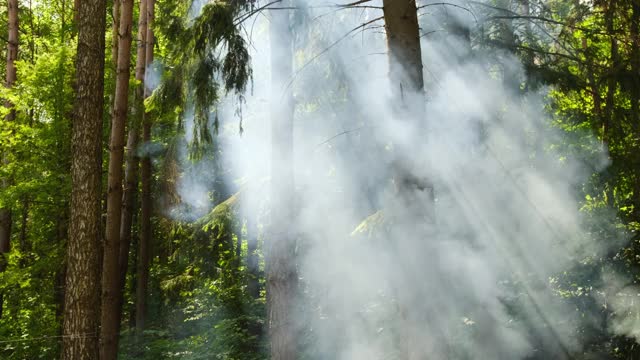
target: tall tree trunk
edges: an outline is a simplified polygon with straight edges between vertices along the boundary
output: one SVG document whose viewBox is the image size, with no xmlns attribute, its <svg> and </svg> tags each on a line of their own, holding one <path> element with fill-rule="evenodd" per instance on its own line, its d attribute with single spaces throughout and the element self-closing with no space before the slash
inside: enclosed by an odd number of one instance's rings
<svg viewBox="0 0 640 360">
<path fill-rule="evenodd" d="M 123 198 L 123 206 L 121 226 L 120 263 L 120 283 L 125 285 L 131 247 L 133 223 L 138 183 L 138 171 L 140 160 L 137 154 L 137 149 L 139 137 L 139 127 L 141 120 L 143 109 L 144 85 L 144 78 L 146 62 L 147 8 L 147 0 L 140 0 L 139 7 L 139 17 L 138 22 L 136 68 L 135 77 L 140 83 L 135 90 L 134 102 L 131 107 L 131 119 L 128 132 L 125 183 Z M 119 307 L 118 312 L 120 318 L 122 314 L 124 301 L 124 292 L 119 293 Z"/>
<path fill-rule="evenodd" d="M 70 214 L 69 237 L 67 247 L 67 264 L 63 329 L 62 360 L 94 360 L 99 358 L 99 346 L 98 337 L 100 314 L 100 282 L 99 267 L 101 227 L 100 217 L 102 158 L 101 154 L 102 134 L 105 48 L 106 8 L 106 0 L 84 0 L 77 3 L 77 15 L 78 43 L 76 65 L 76 95 L 74 106 L 72 141 L 72 165 L 71 169 L 72 187 Z"/>
<path fill-rule="evenodd" d="M 147 304 L 146 299 L 149 279 L 150 251 L 152 234 L 151 223 L 152 206 L 151 189 L 152 166 L 149 154 L 147 152 L 142 159 L 141 174 L 141 213 L 140 240 L 138 254 L 137 283 L 136 288 L 136 332 L 139 337 L 141 336 L 146 324 L 147 310 Z M 147 68 L 153 61 L 154 40 L 153 27 L 155 0 L 147 0 L 147 24 L 146 47 L 145 63 Z M 151 141 L 151 116 L 145 111 L 143 114 L 143 142 L 148 143 Z M 145 99 L 150 93 L 150 89 L 145 85 Z"/>
<path fill-rule="evenodd" d="M 420 96 L 424 89 L 419 27 L 415 0 L 404 1 L 398 0 L 383 0 L 383 9 L 389 54 L 389 73 L 394 99 L 400 99 L 405 106 L 411 104 L 411 100 L 424 102 L 424 96 Z"/>
<path fill-rule="evenodd" d="M 122 188 L 125 129 L 127 116 L 130 69 L 130 57 L 132 37 L 133 0 L 119 0 L 121 5 L 118 38 L 118 52 L 115 96 L 111 128 L 107 207 L 107 220 L 103 259 L 102 284 L 101 345 L 101 360 L 115 360 L 117 356 L 118 344 L 118 332 L 120 320 L 118 309 L 118 303 L 122 286 L 120 282 L 120 238 L 123 192 Z"/>
<path fill-rule="evenodd" d="M 144 112 L 144 79 L 146 67 L 146 43 L 148 23 L 148 11 L 147 13 L 148 0 L 140 0 L 139 7 L 138 32 L 137 37 L 138 39 L 136 61 L 136 79 L 139 83 L 135 90 L 135 101 L 132 107 L 132 114 L 135 122 L 130 131 L 129 138 L 134 141 L 131 137 L 135 135 L 135 143 L 136 147 L 139 140 L 138 130 L 141 123 Z M 134 216 L 133 206 L 129 210 L 122 213 L 130 218 L 123 220 L 123 230 L 127 235 L 122 239 L 128 239 L 129 246 L 133 245 L 133 265 L 132 263 L 133 275 L 131 278 L 131 293 L 138 296 L 137 287 L 137 277 L 139 258 L 138 252 L 139 248 L 139 236 L 136 240 L 132 236 L 132 227 Z M 129 170 L 127 176 L 135 176 L 134 182 L 134 186 L 125 190 L 125 195 L 130 197 L 125 200 L 125 204 L 133 204 L 137 190 L 138 182 L 138 171 L 140 160 L 134 152 L 133 157 L 129 157 L 127 167 Z M 129 252 L 124 253 L 125 249 L 121 246 L 121 278 L 125 279 Z M 130 327 L 135 327 L 136 323 L 136 316 L 137 301 L 130 307 L 129 320 Z M 124 298 L 121 298 L 121 312 L 124 302 Z M 133 135 L 131 131 L 135 132 Z"/>
<path fill-rule="evenodd" d="M 420 129 L 424 123 L 424 90 L 423 71 L 418 20 L 415 0 L 383 0 L 383 9 L 389 53 L 389 76 L 395 113 L 400 118 L 407 118 L 415 120 L 415 125 Z M 421 319 L 414 318 L 416 314 L 409 306 L 414 301 L 403 285 L 399 285 L 397 294 L 401 329 L 401 339 L 400 350 L 402 354 L 401 358 L 410 360 L 420 358 L 425 355 L 420 353 L 420 341 L 417 337 L 417 326 L 421 323 Z M 429 198 L 433 200 L 433 189 L 428 186 L 423 187 L 429 182 L 412 174 L 412 164 L 407 163 L 411 160 L 402 157 L 409 149 L 400 149 L 394 160 L 394 165 L 392 171 L 398 194 L 397 198 L 411 203 L 412 199 L 417 199 L 415 191 L 422 188 L 430 194 Z M 401 271 L 398 283 L 403 284 L 403 278 L 409 275 Z M 403 271 L 412 272 L 411 265 L 401 264 L 401 266 L 409 266 Z M 400 262 L 404 259 L 404 254 L 401 250 L 398 254 Z M 432 209 L 434 205 L 422 204 Z M 398 246 L 399 250 L 404 247 Z M 401 204 L 406 206 L 411 204 Z"/>
<path fill-rule="evenodd" d="M 5 87 L 12 88 L 17 78 L 17 73 L 15 65 L 17 58 L 19 41 L 18 37 L 19 33 L 18 22 L 18 0 L 8 0 L 7 4 L 8 12 L 8 35 L 7 52 L 6 75 L 6 80 Z M 12 221 L 11 209 L 8 207 L 0 208 L 0 272 L 4 272 L 8 263 L 4 255 L 10 251 L 10 244 Z M 10 101 L 5 101 L 5 106 L 12 109 L 5 118 L 5 121 L 13 121 L 15 118 L 15 110 Z M 0 293 L 0 319 L 2 316 L 4 305 L 4 298 L 2 293 Z M 5 188 L 9 185 L 9 179 L 2 179 L 1 186 Z M 4 154 L 2 156 L 2 163 L 6 165 L 6 158 Z"/>
<path fill-rule="evenodd" d="M 293 168 L 293 119 L 294 105 L 292 95 L 286 84 L 292 74 L 293 41 L 290 26 L 290 10 L 273 10 L 271 14 L 270 32 L 272 91 L 274 95 L 271 105 L 272 168 L 271 173 L 271 213 L 270 236 L 266 244 L 266 274 L 268 322 L 271 350 L 271 360 L 297 360 L 297 345 L 294 315 L 294 302 L 297 286 L 297 275 L 295 263 L 295 216 L 293 196 L 294 191 Z M 290 0 L 284 0 L 283 7 L 290 6 Z"/>
</svg>

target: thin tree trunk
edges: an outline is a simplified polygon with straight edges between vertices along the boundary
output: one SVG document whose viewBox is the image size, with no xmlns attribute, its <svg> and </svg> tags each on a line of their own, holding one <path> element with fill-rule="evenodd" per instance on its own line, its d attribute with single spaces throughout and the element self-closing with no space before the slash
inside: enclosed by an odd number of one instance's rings
<svg viewBox="0 0 640 360">
<path fill-rule="evenodd" d="M 633 128 L 637 134 L 640 130 L 640 2 L 633 0 L 631 7 L 632 9 L 630 31 L 631 35 L 631 45 L 630 58 L 632 79 L 630 99 L 631 103 L 631 120 Z M 635 189 L 635 201 L 634 212 L 637 220 L 640 216 L 640 175 L 636 171 Z M 640 160 L 640 152 L 636 149 L 636 155 Z"/>
<path fill-rule="evenodd" d="M 35 63 L 35 54 L 36 56 L 35 46 L 36 30 L 34 25 L 33 0 L 29 0 L 29 14 L 30 26 L 31 38 L 29 46 L 30 50 L 30 54 L 31 64 Z"/>
<path fill-rule="evenodd" d="M 138 38 L 136 62 L 136 79 L 141 83 L 136 87 L 135 98 L 135 102 L 133 105 L 133 113 L 136 124 L 135 123 L 136 132 L 141 122 L 144 112 L 143 100 L 144 98 L 144 78 L 146 66 L 146 42 L 148 23 L 148 11 L 147 13 L 148 0 L 140 0 L 138 27 Z M 137 315 L 136 310 L 138 301 L 137 300 L 138 293 L 137 286 L 139 255 L 139 236 L 135 239 L 131 237 L 132 235 L 131 231 L 128 231 L 130 237 L 133 242 L 133 275 L 131 279 L 131 293 L 136 295 L 136 302 L 130 307 L 129 320 L 130 327 L 136 327 L 136 319 Z M 140 159 L 135 157 L 136 162 L 135 167 L 136 171 L 138 170 Z M 133 213 L 130 220 L 133 225 Z"/>
<path fill-rule="evenodd" d="M 7 0 L 8 16 L 8 38 L 7 51 L 6 74 L 6 80 L 5 87 L 12 88 L 16 81 L 17 77 L 17 71 L 15 65 L 17 58 L 19 41 L 18 6 L 18 0 Z M 5 208 L 0 208 L 0 272 L 5 272 L 7 265 L 7 260 L 4 255 L 10 251 L 10 243 L 12 224 L 12 218 L 11 209 L 7 207 Z M 5 100 L 5 107 L 12 109 L 5 118 L 5 121 L 14 121 L 16 113 L 11 102 Z M 0 292 L 0 318 L 2 318 L 4 303 L 4 296 Z M 2 179 L 1 186 L 6 188 L 9 184 L 9 179 Z M 7 161 L 4 153 L 2 156 L 2 163 L 6 165 Z"/>
<path fill-rule="evenodd" d="M 55 306 L 56 319 L 61 323 L 63 322 L 64 308 L 65 285 L 66 267 L 66 263 L 63 263 L 60 269 L 55 274 L 53 297 Z M 63 211 L 57 222 L 57 243 L 63 245 L 68 235 L 68 203 L 64 202 Z M 61 336 L 63 330 L 61 326 L 59 330 Z"/>
<path fill-rule="evenodd" d="M 132 237 L 132 275 L 129 282 L 130 286 L 130 290 L 131 294 L 137 294 L 137 280 L 138 256 L 139 240 L 139 236 Z M 129 314 L 128 320 L 129 328 L 136 328 L 136 311 L 137 303 L 132 303 L 129 307 Z"/>
<path fill-rule="evenodd" d="M 247 216 L 246 228 L 247 226 L 247 258 L 248 280 L 248 292 L 253 299 L 258 299 L 260 294 L 259 281 L 259 266 L 257 250 L 258 246 L 258 231 L 254 215 L 251 214 Z"/>
<path fill-rule="evenodd" d="M 8 36 L 7 51 L 6 74 L 6 81 L 5 86 L 8 88 L 12 88 L 17 80 L 17 71 L 15 64 L 18 55 L 19 37 L 18 0 L 7 0 L 8 16 Z M 10 113 L 6 116 L 5 120 L 10 121 L 15 120 L 15 110 L 12 103 L 8 101 L 5 101 L 5 106 L 12 109 Z"/>
<path fill-rule="evenodd" d="M 28 250 L 27 245 L 27 235 L 28 219 L 30 203 L 29 204 L 29 199 L 26 195 L 23 199 L 22 204 L 21 224 L 20 229 L 20 251 L 24 253 Z"/>
<path fill-rule="evenodd" d="M 235 250 L 235 258 L 234 260 L 236 264 L 236 269 L 239 271 L 242 265 L 242 248 L 243 238 L 241 235 L 241 231 L 237 231 L 238 236 L 236 238 L 236 242 L 234 250 Z"/>
<path fill-rule="evenodd" d="M 607 91 L 605 101 L 605 111 L 602 126 L 602 143 L 608 145 L 610 140 L 611 124 L 613 120 L 615 102 L 615 93 L 617 89 L 617 81 L 616 77 L 619 70 L 618 44 L 614 32 L 615 31 L 614 24 L 616 13 L 616 0 L 612 0 L 608 2 L 605 17 L 607 34 L 610 38 L 610 56 L 611 66 L 608 74 Z"/>
<path fill-rule="evenodd" d="M 62 360 L 94 360 L 99 358 L 99 348 L 98 335 L 100 315 L 100 283 L 99 266 L 101 227 L 100 217 L 102 158 L 101 156 L 105 50 L 106 0 L 84 0 L 78 2 L 76 11 L 78 35 L 78 45 L 76 63 L 76 84 L 77 88 L 74 109 L 72 140 L 72 165 L 71 169 L 72 187 L 69 234 L 67 249 L 67 264 L 63 329 Z"/>
<path fill-rule="evenodd" d="M 149 279 L 150 251 L 152 234 L 151 223 L 152 206 L 151 189 L 151 180 L 152 173 L 151 160 L 148 153 L 142 158 L 141 175 L 142 188 L 141 195 L 141 229 L 138 256 L 137 280 L 136 291 L 136 334 L 141 337 L 146 324 L 147 310 L 147 304 L 146 299 Z M 147 68 L 153 61 L 153 56 L 154 38 L 153 31 L 154 9 L 154 0 L 147 0 L 147 24 L 146 47 L 145 63 Z M 143 142 L 148 144 L 151 140 L 151 118 L 149 113 L 143 112 Z M 150 93 L 150 89 L 145 85 L 145 99 Z"/>
<path fill-rule="evenodd" d="M 631 30 L 631 44 L 632 48 L 630 54 L 631 57 L 632 89 L 630 98 L 631 102 L 631 113 L 633 126 L 636 130 L 640 130 L 640 2 L 636 1 L 632 1 Z"/>
<path fill-rule="evenodd" d="M 125 180 L 120 237 L 119 270 L 119 276 L 120 290 L 118 294 L 118 318 L 122 318 L 122 313 L 124 297 L 124 288 L 129 260 L 129 255 L 131 248 L 131 243 L 137 191 L 139 159 L 136 153 L 138 138 L 138 132 L 135 124 L 131 124 L 128 136 L 127 147 L 127 155 L 125 176 Z"/>
<path fill-rule="evenodd" d="M 136 70 L 135 76 L 138 81 L 144 84 L 144 78 L 146 66 L 146 44 L 148 24 L 147 9 L 149 0 L 140 0 L 139 7 L 138 32 L 137 37 Z M 138 100 L 142 99 L 144 89 L 143 85 L 135 89 L 140 91 Z"/>
<path fill-rule="evenodd" d="M 606 4 L 605 15 L 605 19 L 606 30 L 610 40 L 610 65 L 605 77 L 607 81 L 607 90 L 605 96 L 605 100 L 601 128 L 602 138 L 601 136 L 602 145 L 608 147 L 609 150 L 613 149 L 612 143 L 613 141 L 612 126 L 614 119 L 615 111 L 615 93 L 618 86 L 617 75 L 620 70 L 619 65 L 619 59 L 618 44 L 615 33 L 616 0 L 611 0 Z M 613 206 L 614 202 L 614 182 L 612 178 L 611 172 L 608 168 L 604 173 L 606 186 L 604 192 L 606 198 L 606 202 L 609 206 Z M 617 153 L 610 151 L 610 157 L 613 164 L 617 163 Z"/>
<path fill-rule="evenodd" d="M 120 263 L 120 280 L 121 284 L 125 284 L 129 260 L 129 255 L 131 248 L 133 222 L 134 216 L 138 182 L 138 171 L 140 160 L 137 154 L 137 149 L 139 138 L 139 127 L 143 111 L 144 83 L 144 78 L 146 63 L 147 9 L 147 0 L 140 0 L 139 5 L 139 17 L 138 22 L 137 45 L 136 66 L 135 77 L 140 83 L 135 90 L 134 102 L 131 107 L 132 113 L 129 129 L 127 144 L 126 175 L 125 185 L 123 199 L 123 207 L 121 227 Z M 124 292 L 119 293 L 119 304 L 118 315 L 122 316 L 124 301 Z M 135 287 L 136 286 L 132 286 L 132 291 Z"/>
<path fill-rule="evenodd" d="M 290 10 L 285 10 L 271 11 L 270 35 L 271 53 L 272 91 L 275 95 L 271 107 L 272 167 L 271 172 L 271 226 L 266 255 L 266 274 L 268 322 L 271 350 L 271 360 L 297 360 L 297 344 L 294 317 L 294 302 L 297 286 L 297 274 L 295 264 L 295 216 L 293 196 L 294 189 L 293 170 L 293 119 L 294 105 L 291 91 L 287 87 L 287 82 L 292 73 L 293 42 L 290 26 Z M 281 6 L 288 7 L 291 1 L 285 1 Z"/>
<path fill-rule="evenodd" d="M 101 360 L 115 360 L 117 356 L 118 344 L 118 332 L 120 320 L 118 309 L 118 304 L 122 286 L 120 282 L 120 239 L 123 192 L 122 188 L 125 132 L 128 106 L 128 100 L 130 69 L 130 57 L 132 37 L 133 0 L 119 0 L 121 4 L 118 37 L 118 52 L 115 96 L 111 129 L 108 185 L 106 234 L 103 258 L 102 285 L 101 346 Z"/>
<path fill-rule="evenodd" d="M 111 58 L 113 68 L 117 70 L 118 60 L 118 51 L 119 37 L 118 35 L 120 27 L 120 17 L 121 19 L 120 10 L 121 6 L 120 4 L 120 0 L 113 0 L 112 15 L 113 20 L 112 25 L 112 60 Z"/>
<path fill-rule="evenodd" d="M 595 77 L 595 73 L 591 55 L 587 53 L 588 47 L 587 39 L 582 37 L 582 48 L 585 52 L 586 62 L 587 78 L 594 107 L 594 111 L 596 115 L 601 119 L 603 119 L 603 114 L 601 101 L 601 97 L 598 84 Z"/>
</svg>

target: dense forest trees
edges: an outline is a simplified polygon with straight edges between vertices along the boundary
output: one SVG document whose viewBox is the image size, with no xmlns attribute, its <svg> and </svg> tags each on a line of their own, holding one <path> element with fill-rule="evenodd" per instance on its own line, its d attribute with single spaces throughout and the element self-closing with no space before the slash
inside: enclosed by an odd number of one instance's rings
<svg viewBox="0 0 640 360">
<path fill-rule="evenodd" d="M 18 21 L 18 6 L 17 1 L 9 1 L 7 5 L 8 30 L 7 49 L 6 76 L 6 87 L 9 88 L 13 87 L 16 81 L 17 73 L 15 62 L 17 60 L 19 28 Z M 0 209 L 0 253 L 2 257 L 0 267 L 0 273 L 6 269 L 6 261 L 5 254 L 10 251 L 12 222 L 11 213 L 11 208 L 4 207 Z M 4 121 L 15 121 L 15 109 L 10 101 L 6 101 L 5 105 L 10 111 L 5 117 Z M 2 317 L 3 307 L 4 302 L 2 293 L 0 293 L 0 317 Z M 2 186 L 7 188 L 9 179 L 3 178 Z M 6 155 L 3 154 L 2 162 L 6 162 Z"/>
<path fill-rule="evenodd" d="M 117 36 L 116 57 L 116 79 L 113 112 L 111 127 L 109 165 L 106 224 L 103 257 L 102 282 L 101 335 L 101 352 L 100 357 L 106 359 L 115 359 L 117 355 L 117 334 L 119 326 L 119 317 L 113 315 L 119 313 L 120 272 L 121 224 L 122 218 L 123 184 L 123 167 L 125 136 L 125 128 L 128 110 L 129 88 L 132 35 L 133 1 L 122 1 L 117 12 L 120 16 L 119 20 L 113 22 L 119 24 Z"/>
<path fill-rule="evenodd" d="M 640 245 L 640 4 L 636 1 L 431 1 L 363 0 L 336 4 L 317 0 L 244 1 L 156 0 L 8 0 L 1 7 L 6 61 L 0 129 L 0 359 L 330 359 L 515 358 L 635 359 L 639 356 L 638 291 Z"/>
</svg>

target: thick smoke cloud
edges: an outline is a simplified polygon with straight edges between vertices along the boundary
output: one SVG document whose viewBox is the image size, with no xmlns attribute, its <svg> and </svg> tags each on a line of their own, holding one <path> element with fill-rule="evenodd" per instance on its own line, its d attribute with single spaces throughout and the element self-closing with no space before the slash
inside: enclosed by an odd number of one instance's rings
<svg viewBox="0 0 640 360">
<path fill-rule="evenodd" d="M 298 236 L 298 266 L 302 284 L 300 324 L 307 349 L 317 359 L 387 359 L 391 358 L 476 359 L 562 358 L 582 347 L 579 329 L 589 318 L 558 296 L 553 278 L 591 259 L 598 259 L 619 246 L 620 242 L 603 243 L 589 233 L 580 210 L 580 190 L 592 173 L 607 166 L 606 153 L 591 154 L 587 160 L 554 151 L 562 136 L 545 113 L 545 92 L 521 94 L 517 85 L 525 78 L 519 60 L 506 53 L 486 53 L 470 46 L 477 18 L 457 7 L 437 12 L 433 6 L 421 9 L 422 44 L 426 89 L 424 109 L 400 118 L 394 111 L 383 22 L 377 21 L 361 26 L 382 15 L 378 9 L 331 9 L 322 1 L 308 0 L 293 12 L 296 71 L 281 92 L 292 91 L 296 101 L 294 154 L 296 215 L 291 224 Z M 233 103 L 219 105 L 222 127 L 218 140 L 224 144 L 223 162 L 228 184 L 247 184 L 243 200 L 250 216 L 263 216 L 269 196 L 270 147 L 268 104 L 282 95 L 271 91 L 267 13 L 249 25 L 255 82 L 243 110 L 244 134 L 239 137 Z M 202 190 L 193 171 L 179 188 L 183 200 L 202 208 Z M 637 319 L 620 318 L 610 328 L 622 334 L 638 335 Z M 398 179 L 393 170 L 400 163 L 409 170 L 410 179 Z M 453 25 L 471 30 L 456 34 L 446 30 Z M 597 289 L 591 289 L 595 303 L 601 302 Z M 408 191 L 398 191 L 403 182 L 410 184 Z M 613 305 L 629 311 L 627 302 Z"/>
</svg>

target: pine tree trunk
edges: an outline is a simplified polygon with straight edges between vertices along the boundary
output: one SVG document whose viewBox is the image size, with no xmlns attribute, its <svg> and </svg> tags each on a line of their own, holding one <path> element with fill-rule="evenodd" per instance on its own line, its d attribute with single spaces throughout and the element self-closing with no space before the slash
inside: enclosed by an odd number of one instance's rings
<svg viewBox="0 0 640 360">
<path fill-rule="evenodd" d="M 17 58 L 19 41 L 18 6 L 18 0 L 8 0 L 7 4 L 8 12 L 8 38 L 7 51 L 6 74 L 6 80 L 5 87 L 12 88 L 16 81 L 17 77 L 17 73 L 15 65 Z M 10 243 L 12 224 L 12 220 L 11 209 L 7 207 L 5 208 L 0 208 L 0 272 L 6 271 L 7 261 L 4 255 L 10 251 Z M 5 121 L 13 121 L 15 118 L 15 110 L 9 101 L 5 101 L 5 106 L 12 109 L 5 118 Z M 2 293 L 0 293 L 0 318 L 2 318 L 4 303 L 4 298 Z M 1 187 L 6 187 L 10 184 L 8 179 L 2 179 Z M 2 154 L 2 163 L 6 165 L 6 157 Z"/>
<path fill-rule="evenodd" d="M 121 227 L 121 233 L 120 256 L 119 264 L 120 268 L 120 283 L 125 284 L 127 271 L 129 262 L 129 255 L 131 248 L 133 222 L 135 211 L 136 198 L 138 185 L 138 177 L 140 160 L 137 154 L 137 150 L 139 138 L 139 128 L 143 111 L 144 83 L 144 78 L 146 63 L 147 9 L 147 0 L 140 0 L 138 25 L 136 65 L 135 77 L 140 83 L 135 90 L 134 102 L 131 107 L 131 119 L 128 136 L 127 145 L 126 175 L 123 199 L 123 207 Z M 123 311 L 124 299 L 124 292 L 119 293 L 119 305 L 118 313 L 121 317 Z"/>
<path fill-rule="evenodd" d="M 128 134 L 127 147 L 127 154 L 125 176 L 125 184 L 123 198 L 123 206 L 121 226 L 120 267 L 120 275 L 121 283 L 124 283 L 126 275 L 130 249 L 137 193 L 138 181 L 139 158 L 137 155 L 138 137 L 139 139 L 138 129 L 138 125 L 133 118 Z"/>
<path fill-rule="evenodd" d="M 127 145 L 127 154 L 125 176 L 125 181 L 120 237 L 119 270 L 119 276 L 120 290 L 118 296 L 118 318 L 122 319 L 122 314 L 124 298 L 124 286 L 128 269 L 129 259 L 129 255 L 131 248 L 132 233 L 138 182 L 138 174 L 139 160 L 136 154 L 138 137 L 137 125 L 132 123 L 129 131 Z"/>
<path fill-rule="evenodd" d="M 138 32 L 137 37 L 136 70 L 135 74 L 136 80 L 140 81 L 143 85 L 144 79 L 146 64 L 146 44 L 148 23 L 147 12 L 148 0 L 140 0 L 139 7 Z M 144 86 L 138 86 L 136 91 L 140 90 L 139 96 L 136 100 L 142 100 Z"/>
<path fill-rule="evenodd" d="M 112 25 L 112 60 L 111 58 L 113 68 L 117 70 L 118 58 L 118 48 L 119 38 L 118 34 L 120 26 L 120 17 L 121 19 L 120 10 L 121 6 L 119 0 L 113 0 L 112 15 L 113 20 Z"/>
<path fill-rule="evenodd" d="M 271 105 L 272 166 L 271 173 L 271 214 L 270 235 L 266 243 L 266 274 L 268 322 L 271 350 L 271 360 L 297 360 L 297 345 L 294 315 L 294 302 L 297 286 L 297 276 L 295 264 L 295 229 L 293 191 L 294 193 L 293 170 L 293 117 L 294 107 L 292 95 L 286 84 L 292 75 L 293 42 L 290 26 L 290 12 L 286 10 L 271 11 L 270 33 L 272 82 L 273 101 Z M 285 1 L 281 6 L 288 7 L 291 1 Z"/>
<path fill-rule="evenodd" d="M 115 95 L 114 99 L 113 116 L 111 124 L 110 151 L 108 180 L 107 215 L 106 233 L 103 256 L 102 281 L 101 346 L 101 360 L 115 360 L 117 356 L 118 344 L 118 332 L 120 320 L 118 306 L 122 286 L 120 282 L 120 239 L 123 192 L 122 188 L 125 132 L 128 106 L 128 98 L 130 69 L 130 57 L 132 37 L 133 0 L 119 0 L 121 5 L 117 47 L 118 51 Z"/>
<path fill-rule="evenodd" d="M 417 10 L 415 0 L 383 0 L 383 8 L 389 53 L 389 76 L 392 93 L 395 114 L 400 118 L 414 119 L 419 129 L 424 123 L 424 90 L 423 71 Z M 400 349 L 402 359 L 412 360 L 422 358 L 419 348 L 421 344 L 417 334 L 418 324 L 422 321 L 414 317 L 416 314 L 410 306 L 414 300 L 411 295 L 404 286 L 400 285 L 397 293 L 401 330 L 401 340 Z M 396 198 L 411 202 L 415 197 L 416 190 L 429 182 L 412 174 L 412 164 L 407 163 L 411 160 L 401 157 L 409 149 L 400 149 L 399 153 L 394 160 L 394 167 L 392 171 L 398 194 Z M 410 265 L 401 264 L 399 284 L 407 277 L 412 270 Z M 427 186 L 421 191 L 429 191 L 429 198 L 433 199 L 433 189 Z M 404 260 L 404 255 L 401 251 L 398 255 L 400 261 Z M 429 206 L 432 210 L 432 205 L 423 204 L 419 206 Z M 402 203 L 404 207 L 411 205 Z M 393 241 L 403 241 L 401 238 Z"/>
<path fill-rule="evenodd" d="M 142 334 L 146 325 L 147 311 L 147 303 L 146 299 L 148 290 L 150 259 L 150 251 L 152 234 L 151 221 L 152 208 L 151 187 L 152 168 L 149 154 L 145 154 L 142 159 L 141 174 L 141 230 L 138 254 L 137 282 L 136 289 L 136 332 L 139 338 Z M 154 38 L 153 31 L 154 9 L 154 0 L 147 0 L 147 31 L 145 52 L 146 50 L 145 61 L 146 67 L 153 62 L 153 56 Z M 148 144 L 151 140 L 151 118 L 149 113 L 143 112 L 143 142 Z M 150 95 L 150 91 L 145 83 L 145 98 Z"/>
<path fill-rule="evenodd" d="M 415 0 L 383 0 L 383 9 L 389 54 L 389 75 L 394 99 L 399 99 L 405 106 L 413 105 L 413 101 L 424 102 L 422 94 L 424 88 L 423 77 L 423 71 L 420 42 L 419 27 Z"/>
<path fill-rule="evenodd" d="M 101 229 L 100 212 L 101 199 L 102 131 L 105 49 L 106 0 L 84 0 L 78 2 L 76 12 L 77 17 L 78 41 L 76 64 L 76 97 L 74 103 L 74 112 L 72 138 L 72 165 L 71 169 L 72 187 L 70 214 L 69 237 L 67 247 L 67 264 L 63 329 L 62 360 L 94 360 L 99 358 L 99 346 L 98 337 L 100 314 L 100 283 L 99 266 Z"/>
</svg>

